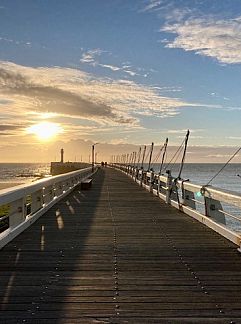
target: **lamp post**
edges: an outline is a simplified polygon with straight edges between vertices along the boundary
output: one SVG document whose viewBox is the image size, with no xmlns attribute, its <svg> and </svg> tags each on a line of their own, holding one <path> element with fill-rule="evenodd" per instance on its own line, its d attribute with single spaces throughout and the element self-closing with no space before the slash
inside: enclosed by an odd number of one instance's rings
<svg viewBox="0 0 241 324">
<path fill-rule="evenodd" d="M 92 146 L 92 174 L 94 171 L 95 157 L 95 151 L 94 153 L 95 149 L 95 145 L 99 144 L 98 143 L 94 143 Z"/>
</svg>

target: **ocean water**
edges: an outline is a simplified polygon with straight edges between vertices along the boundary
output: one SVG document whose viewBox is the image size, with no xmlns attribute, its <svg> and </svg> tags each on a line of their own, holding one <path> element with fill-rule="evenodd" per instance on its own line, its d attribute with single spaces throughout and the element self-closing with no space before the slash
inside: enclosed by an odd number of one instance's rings
<svg viewBox="0 0 241 324">
<path fill-rule="evenodd" d="M 50 173 L 50 164 L 48 163 L 0 163 L 0 182 L 24 183 L 28 183 L 38 179 L 39 177 L 36 175 L 49 175 Z"/>
<path fill-rule="evenodd" d="M 206 185 L 213 176 L 222 168 L 223 164 L 212 164 L 204 163 L 200 164 L 194 163 L 186 163 L 183 168 L 182 175 L 182 179 L 189 179 L 193 183 L 201 185 Z M 210 185 L 220 188 L 234 191 L 241 192 L 241 177 L 239 177 L 238 174 L 241 176 L 241 164 L 236 164 L 228 164 L 220 174 L 212 181 Z M 174 177 L 178 175 L 179 170 L 180 166 L 179 164 L 175 164 L 168 167 L 171 171 L 171 173 Z M 152 167 L 154 171 L 159 172 L 160 164 L 153 164 Z M 143 166 L 147 168 L 147 164 Z M 165 174 L 165 170 L 163 173 Z"/>
</svg>

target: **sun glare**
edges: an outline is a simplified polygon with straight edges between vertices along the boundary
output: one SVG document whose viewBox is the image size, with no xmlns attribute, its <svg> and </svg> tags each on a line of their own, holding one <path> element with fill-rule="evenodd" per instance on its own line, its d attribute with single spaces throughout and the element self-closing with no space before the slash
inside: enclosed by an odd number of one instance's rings
<svg viewBox="0 0 241 324">
<path fill-rule="evenodd" d="M 40 123 L 33 125 L 27 129 L 27 133 L 32 134 L 33 134 L 38 137 L 39 140 L 45 141 L 53 139 L 54 137 L 63 132 L 63 130 L 61 126 L 55 123 L 47 122 L 43 122 L 41 123 Z"/>
</svg>

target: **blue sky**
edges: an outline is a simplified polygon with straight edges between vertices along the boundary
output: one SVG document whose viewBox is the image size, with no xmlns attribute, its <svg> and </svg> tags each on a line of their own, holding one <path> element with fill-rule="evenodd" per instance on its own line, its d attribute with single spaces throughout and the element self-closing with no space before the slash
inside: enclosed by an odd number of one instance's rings
<svg viewBox="0 0 241 324">
<path fill-rule="evenodd" d="M 31 152 L 31 145 L 43 145 L 25 130 L 41 121 L 48 121 L 60 125 L 64 131 L 54 141 L 65 141 L 70 148 L 74 140 L 107 143 L 111 145 L 124 144 L 142 145 L 154 142 L 160 145 L 168 135 L 172 145 L 178 145 L 187 128 L 191 129 L 190 145 L 206 147 L 206 160 L 213 160 L 208 148 L 240 146 L 241 140 L 240 120 L 241 114 L 241 2 L 237 0 L 224 1 L 220 0 L 175 0 L 90 0 L 86 1 L 70 0 L 0 0 L 0 118 L 2 122 L 0 128 L 0 135 L 4 140 L 0 148 L 12 161 L 22 154 L 10 154 L 11 148 L 14 152 L 24 144 Z M 218 152 L 216 158 L 225 160 L 227 155 L 222 149 L 222 153 Z"/>
</svg>

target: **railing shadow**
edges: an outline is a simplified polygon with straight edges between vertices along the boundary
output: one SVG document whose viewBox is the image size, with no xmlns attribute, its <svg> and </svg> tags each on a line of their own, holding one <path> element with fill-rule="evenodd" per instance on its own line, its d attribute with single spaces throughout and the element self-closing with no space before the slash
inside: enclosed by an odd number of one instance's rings
<svg viewBox="0 0 241 324">
<path fill-rule="evenodd" d="M 68 303 L 68 293 L 73 280 L 74 271 L 86 271 L 87 269 L 83 263 L 82 257 L 91 231 L 91 226 L 95 217 L 95 213 L 97 206 L 101 205 L 100 198 L 104 180 L 104 170 L 100 170 L 94 177 L 91 190 L 82 191 L 78 187 L 71 193 L 54 206 L 34 224 L 2 249 L 0 253 L 0 323 L 39 323 L 49 317 L 50 323 L 52 317 L 52 323 L 60 323 L 62 315 L 65 312 L 64 307 L 66 300 Z M 104 202 L 103 208 L 107 207 Z"/>
</svg>

